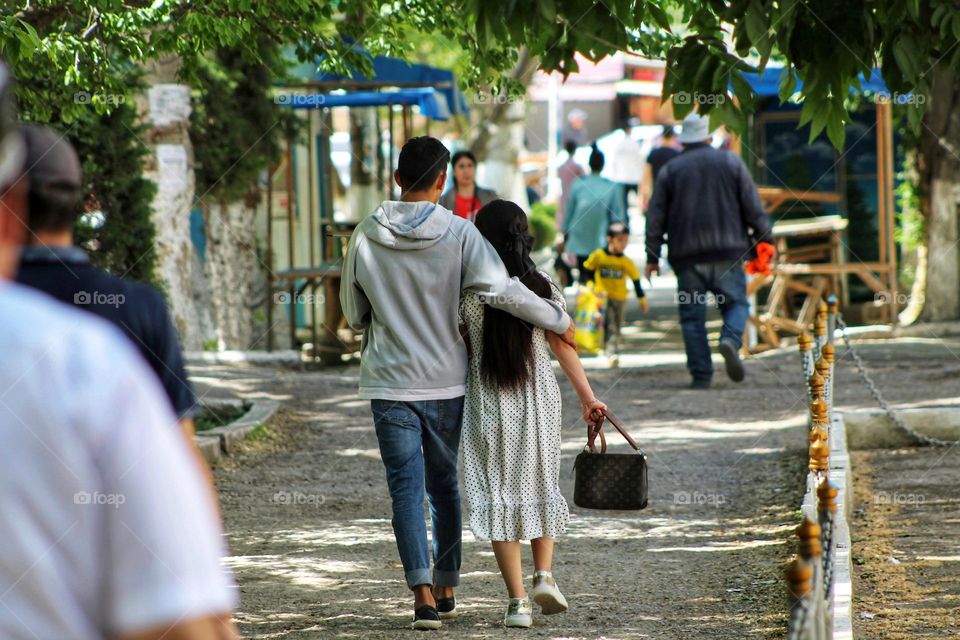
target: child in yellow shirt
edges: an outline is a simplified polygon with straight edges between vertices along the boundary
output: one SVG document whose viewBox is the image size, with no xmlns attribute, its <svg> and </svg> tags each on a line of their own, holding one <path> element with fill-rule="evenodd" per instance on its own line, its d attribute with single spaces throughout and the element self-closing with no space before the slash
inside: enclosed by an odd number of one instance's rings
<svg viewBox="0 0 960 640">
<path fill-rule="evenodd" d="M 618 359 L 620 349 L 620 336 L 625 315 L 627 295 L 626 280 L 632 280 L 641 310 L 645 314 L 649 309 L 649 304 L 641 285 L 639 270 L 633 261 L 623 254 L 629 240 L 629 232 L 623 223 L 613 223 L 608 228 L 607 238 L 608 244 L 606 249 L 599 249 L 592 253 L 584 263 L 584 267 L 595 273 L 595 285 L 598 291 L 607 293 L 607 306 L 605 318 L 604 347 L 608 354 Z M 612 341 L 613 346 L 612 353 L 609 347 Z"/>
</svg>

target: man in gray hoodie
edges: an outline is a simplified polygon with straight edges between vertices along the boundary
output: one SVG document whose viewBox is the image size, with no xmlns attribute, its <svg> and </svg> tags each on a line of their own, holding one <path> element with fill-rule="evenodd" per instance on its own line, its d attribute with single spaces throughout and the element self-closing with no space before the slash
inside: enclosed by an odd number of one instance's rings
<svg viewBox="0 0 960 640">
<path fill-rule="evenodd" d="M 461 560 L 461 512 L 457 476 L 457 462 L 467 367 L 467 351 L 457 323 L 460 297 L 469 291 L 483 295 L 488 304 L 560 335 L 572 345 L 574 330 L 570 318 L 560 307 L 532 293 L 515 278 L 511 279 L 493 247 L 481 236 L 474 225 L 437 204 L 445 184 L 449 152 L 439 140 L 425 136 L 410 139 L 401 149 L 394 177 L 401 188 L 401 201 L 387 201 L 358 225 L 349 242 L 341 283 L 341 303 L 350 327 L 364 331 L 361 352 L 360 398 L 370 399 L 380 451 L 392 500 L 394 530 L 407 584 L 415 593 L 414 629 L 436 629 L 458 614 L 452 588 L 458 585 Z M 434 569 L 431 577 L 423 503 L 425 485 L 430 504 Z"/>
</svg>

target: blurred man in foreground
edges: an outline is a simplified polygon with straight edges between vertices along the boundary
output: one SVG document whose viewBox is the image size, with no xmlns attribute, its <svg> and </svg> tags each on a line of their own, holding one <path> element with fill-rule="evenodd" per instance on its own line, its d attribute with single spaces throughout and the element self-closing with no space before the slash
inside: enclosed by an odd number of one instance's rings
<svg viewBox="0 0 960 640">
<path fill-rule="evenodd" d="M 237 637 L 229 615 L 237 601 L 232 579 L 219 563 L 224 550 L 215 508 L 182 429 L 170 428 L 176 421 L 154 376 L 119 332 L 108 324 L 11 282 L 25 234 L 28 185 L 23 176 L 24 144 L 13 120 L 12 93 L 6 68 L 0 65 L 0 355 L 0 523 L 0 638 L 9 639 L 221 640 Z"/>
</svg>

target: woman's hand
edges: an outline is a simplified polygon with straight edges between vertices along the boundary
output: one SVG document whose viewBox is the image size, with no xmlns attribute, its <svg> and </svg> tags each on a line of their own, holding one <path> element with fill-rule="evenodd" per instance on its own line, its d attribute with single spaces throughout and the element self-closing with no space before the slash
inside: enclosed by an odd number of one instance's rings
<svg viewBox="0 0 960 640">
<path fill-rule="evenodd" d="M 607 409 L 607 405 L 595 398 L 585 403 L 581 402 L 582 415 L 585 422 L 591 427 L 595 427 L 602 417 L 602 411 Z"/>
</svg>

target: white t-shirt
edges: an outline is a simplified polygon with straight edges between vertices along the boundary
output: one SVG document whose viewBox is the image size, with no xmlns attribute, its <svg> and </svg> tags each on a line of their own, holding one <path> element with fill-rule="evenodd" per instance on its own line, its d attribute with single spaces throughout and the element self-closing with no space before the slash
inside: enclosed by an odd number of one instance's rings
<svg viewBox="0 0 960 640">
<path fill-rule="evenodd" d="M 639 184 L 641 180 L 645 161 L 643 155 L 641 146 L 628 135 L 624 135 L 614 148 L 611 156 L 608 160 L 610 168 L 606 176 L 615 182 L 627 184 Z"/>
<path fill-rule="evenodd" d="M 224 546 L 210 491 L 154 376 L 125 338 L 105 321 L 53 301 L 42 294 L 0 280 L 0 639 L 93 639 L 232 610 L 237 602 L 232 577 L 221 565 Z"/>
</svg>

